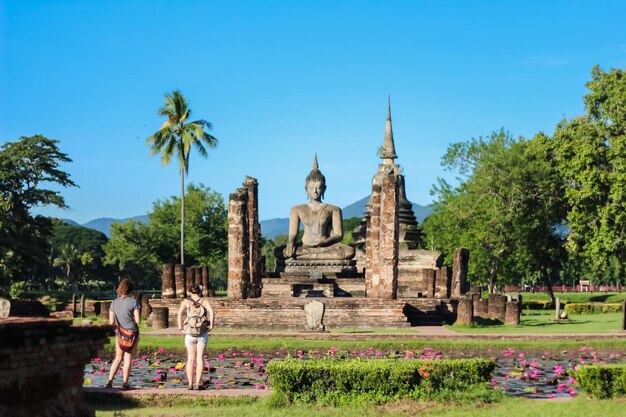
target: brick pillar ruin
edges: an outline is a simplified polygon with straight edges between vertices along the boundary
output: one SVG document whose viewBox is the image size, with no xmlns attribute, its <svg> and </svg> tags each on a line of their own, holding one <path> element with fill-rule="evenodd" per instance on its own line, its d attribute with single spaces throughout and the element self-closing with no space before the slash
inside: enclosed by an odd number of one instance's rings
<svg viewBox="0 0 626 417">
<path fill-rule="evenodd" d="M 505 321 L 506 309 L 507 297 L 499 294 L 489 294 L 488 311 L 488 318 L 493 319 L 499 320 L 503 322 Z"/>
<path fill-rule="evenodd" d="M 505 318 L 504 323 L 507 325 L 520 325 L 521 307 L 521 302 L 516 300 L 512 301 L 507 301 L 505 307 Z"/>
<path fill-rule="evenodd" d="M 368 298 L 387 299 L 395 299 L 397 294 L 398 258 L 398 237 L 399 231 L 398 204 L 398 179 L 391 169 L 383 175 L 381 185 L 373 185 L 371 202 L 372 204 L 366 239 L 366 292 Z"/>
<path fill-rule="evenodd" d="M 191 267 L 186 267 L 185 271 L 185 275 L 186 283 L 185 281 L 187 295 L 188 293 L 189 295 L 191 287 L 194 283 L 194 275 L 193 268 Z"/>
<path fill-rule="evenodd" d="M 435 285 L 435 298 L 446 299 L 450 297 L 450 284 L 451 278 L 450 267 L 444 266 L 436 270 Z"/>
<path fill-rule="evenodd" d="M 173 264 L 163 264 L 162 273 L 162 299 L 171 299 L 176 297 L 175 285 L 174 266 Z"/>
<path fill-rule="evenodd" d="M 228 298 L 235 299 L 244 299 L 248 297 L 248 288 L 250 284 L 249 265 L 249 248 L 247 208 L 248 194 L 246 189 L 240 188 L 229 195 L 228 221 Z"/>
<path fill-rule="evenodd" d="M 489 303 L 488 299 L 484 299 L 480 298 L 477 303 L 474 315 L 481 318 L 488 318 L 488 315 Z"/>
<path fill-rule="evenodd" d="M 468 270 L 469 252 L 467 249 L 461 248 L 456 248 L 452 270 L 452 279 L 451 298 L 458 298 L 466 292 L 466 279 Z"/>
<path fill-rule="evenodd" d="M 202 286 L 202 272 L 201 267 L 198 266 L 193 268 L 194 276 L 194 283 L 198 285 Z M 200 296 L 202 295 L 200 294 L 199 294 Z"/>
<path fill-rule="evenodd" d="M 261 282 L 262 274 L 260 248 L 260 227 L 258 219 L 258 184 L 257 179 L 247 176 L 243 184 L 247 192 L 248 229 L 249 247 L 249 267 L 250 283 L 249 298 L 258 298 L 261 294 Z"/>
<path fill-rule="evenodd" d="M 186 298 L 186 289 L 185 270 L 184 266 L 180 264 L 175 264 L 174 268 L 175 280 L 176 298 Z"/>
<path fill-rule="evenodd" d="M 457 319 L 455 324 L 464 325 L 468 325 L 472 323 L 473 317 L 473 301 L 471 297 L 460 297 L 458 302 L 457 311 Z"/>
<path fill-rule="evenodd" d="M 201 274 L 202 290 L 202 294 L 203 298 L 208 296 L 209 286 L 209 271 L 208 266 L 202 266 L 201 269 Z"/>
<path fill-rule="evenodd" d="M 425 292 L 424 296 L 430 298 L 435 298 L 435 270 L 431 269 L 423 269 L 422 272 L 423 280 L 425 283 Z"/>
</svg>

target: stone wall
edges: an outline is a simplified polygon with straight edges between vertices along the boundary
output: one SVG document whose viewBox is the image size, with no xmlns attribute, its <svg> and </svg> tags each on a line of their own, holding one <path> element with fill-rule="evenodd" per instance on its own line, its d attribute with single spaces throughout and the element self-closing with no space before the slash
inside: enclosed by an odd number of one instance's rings
<svg viewBox="0 0 626 417">
<path fill-rule="evenodd" d="M 23 417 L 39 416 L 44 417 L 54 417 L 95 416 L 94 411 L 82 403 L 84 367 L 103 345 L 108 342 L 108 336 L 113 334 L 113 326 L 71 326 L 71 321 L 50 319 L 18 318 L 0 319 L 0 416 Z"/>
</svg>

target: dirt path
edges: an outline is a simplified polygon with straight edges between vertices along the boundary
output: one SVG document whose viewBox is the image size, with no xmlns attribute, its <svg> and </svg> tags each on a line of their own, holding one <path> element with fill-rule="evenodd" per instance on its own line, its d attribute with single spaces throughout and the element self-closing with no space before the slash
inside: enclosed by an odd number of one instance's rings
<svg viewBox="0 0 626 417">
<path fill-rule="evenodd" d="M 164 388 L 138 387 L 128 390 L 123 390 L 120 388 L 114 388 L 110 389 L 97 387 L 85 387 L 84 392 L 88 394 L 105 395 L 111 395 L 134 398 L 139 397 L 153 396 L 174 395 L 178 397 L 240 397 L 244 396 L 255 397 L 263 397 L 268 395 L 270 391 L 263 389 L 255 389 L 223 388 L 216 389 L 214 388 L 201 391 L 195 390 L 189 390 L 185 388 Z"/>
<path fill-rule="evenodd" d="M 366 330 L 357 330 L 353 332 L 337 333 L 317 333 L 295 332 L 265 331 L 214 331 L 209 335 L 213 338 L 236 338 L 240 337 L 279 338 L 292 338 L 306 340 L 395 340 L 401 339 L 408 340 L 422 339 L 427 340 L 531 340 L 535 341 L 550 340 L 586 341 L 591 340 L 626 339 L 626 331 L 615 332 L 606 334 L 594 333 L 562 334 L 461 334 L 443 326 L 417 326 L 398 333 L 377 333 Z M 182 333 L 173 328 L 145 331 L 143 335 L 182 337 Z"/>
</svg>

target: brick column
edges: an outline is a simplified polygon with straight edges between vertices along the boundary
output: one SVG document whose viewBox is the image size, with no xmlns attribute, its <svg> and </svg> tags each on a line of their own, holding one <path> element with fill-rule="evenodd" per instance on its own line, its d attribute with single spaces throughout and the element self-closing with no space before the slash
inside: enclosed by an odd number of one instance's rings
<svg viewBox="0 0 626 417">
<path fill-rule="evenodd" d="M 176 298 L 186 298 L 186 289 L 185 270 L 184 265 L 179 264 L 175 264 L 174 268 L 175 280 Z"/>
<path fill-rule="evenodd" d="M 202 286 L 202 271 L 201 267 L 198 266 L 193 268 L 194 274 L 194 283 Z M 201 296 L 202 296 L 202 294 L 198 294 Z"/>
<path fill-rule="evenodd" d="M 473 302 L 472 298 L 468 297 L 460 297 L 458 302 L 457 311 L 457 319 L 455 323 L 456 324 L 464 325 L 468 325 L 472 323 L 473 317 Z"/>
<path fill-rule="evenodd" d="M 377 208 L 374 198 L 377 186 L 373 186 L 372 201 L 372 213 L 368 227 L 366 242 L 366 280 L 367 296 L 371 298 L 386 299 L 395 299 L 397 295 L 398 257 L 398 238 L 399 230 L 398 207 L 398 177 L 391 171 L 383 176 L 382 185 L 378 194 L 380 203 Z M 371 265 L 368 272 L 367 263 Z M 368 248 L 370 253 L 368 263 Z"/>
<path fill-rule="evenodd" d="M 244 299 L 248 297 L 249 275 L 249 250 L 248 227 L 247 211 L 246 206 L 248 198 L 246 189 L 239 188 L 229 196 L 228 221 L 228 298 L 235 299 Z"/>
<path fill-rule="evenodd" d="M 488 317 L 490 318 L 499 320 L 503 322 L 505 321 L 506 309 L 507 297 L 502 295 L 496 294 L 489 294 Z"/>
<path fill-rule="evenodd" d="M 248 234 L 249 244 L 249 264 L 250 286 L 249 297 L 254 298 L 260 297 L 261 293 L 261 268 L 260 241 L 260 227 L 258 219 L 258 183 L 256 179 L 247 176 L 244 182 L 244 187 L 247 191 Z"/>
<path fill-rule="evenodd" d="M 193 268 L 191 267 L 186 267 L 185 271 L 185 275 L 186 283 L 185 281 L 187 295 L 188 293 L 189 295 L 191 287 L 194 283 L 194 275 Z"/>
<path fill-rule="evenodd" d="M 504 323 L 507 325 L 520 325 L 521 306 L 521 302 L 517 301 L 510 301 L 506 302 L 505 311 L 505 318 Z"/>
<path fill-rule="evenodd" d="M 475 311 L 474 315 L 478 317 L 484 318 L 488 318 L 489 316 L 489 303 L 488 299 L 479 299 Z"/>
<path fill-rule="evenodd" d="M 422 272 L 423 280 L 425 283 L 425 297 L 431 298 L 435 298 L 435 270 L 431 269 L 423 269 Z"/>
<path fill-rule="evenodd" d="M 451 298 L 459 298 L 466 290 L 466 279 L 468 270 L 469 252 L 467 249 L 461 248 L 456 248 L 452 270 L 452 279 Z"/>
<path fill-rule="evenodd" d="M 435 285 L 435 298 L 446 299 L 450 297 L 450 283 L 451 279 L 450 268 L 446 266 L 444 266 L 436 270 Z"/>
<path fill-rule="evenodd" d="M 380 243 L 379 238 L 380 233 L 381 191 L 381 187 L 377 185 L 373 185 L 370 201 L 370 214 L 367 220 L 366 236 L 365 241 L 365 271 L 366 293 L 366 297 L 374 297 L 373 285 L 374 273 L 375 267 L 379 262 L 379 247 Z M 376 275 L 376 282 L 378 282 L 378 275 Z"/>
<path fill-rule="evenodd" d="M 162 275 L 162 299 L 170 299 L 175 298 L 175 287 L 174 264 L 163 264 Z"/>
<path fill-rule="evenodd" d="M 202 288 L 203 286 L 202 294 L 203 298 L 208 296 L 209 286 L 209 271 L 208 266 L 202 266 L 201 270 Z"/>
</svg>

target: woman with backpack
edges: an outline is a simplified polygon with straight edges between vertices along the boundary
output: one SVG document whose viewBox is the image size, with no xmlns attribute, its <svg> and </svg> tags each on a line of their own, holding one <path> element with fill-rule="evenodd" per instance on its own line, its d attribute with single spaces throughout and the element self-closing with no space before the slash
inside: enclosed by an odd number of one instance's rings
<svg viewBox="0 0 626 417">
<path fill-rule="evenodd" d="M 195 373 L 196 389 L 203 390 L 207 388 L 202 381 L 202 376 L 204 368 L 204 353 L 208 340 L 208 332 L 213 329 L 214 311 L 209 301 L 200 297 L 202 288 L 195 283 L 190 289 L 190 297 L 182 300 L 178 313 L 178 329 L 185 332 L 185 344 L 187 352 L 186 372 L 190 391 L 194 389 L 193 379 L 194 371 L 194 361 L 196 365 Z M 183 312 L 186 316 L 183 323 Z"/>
</svg>

